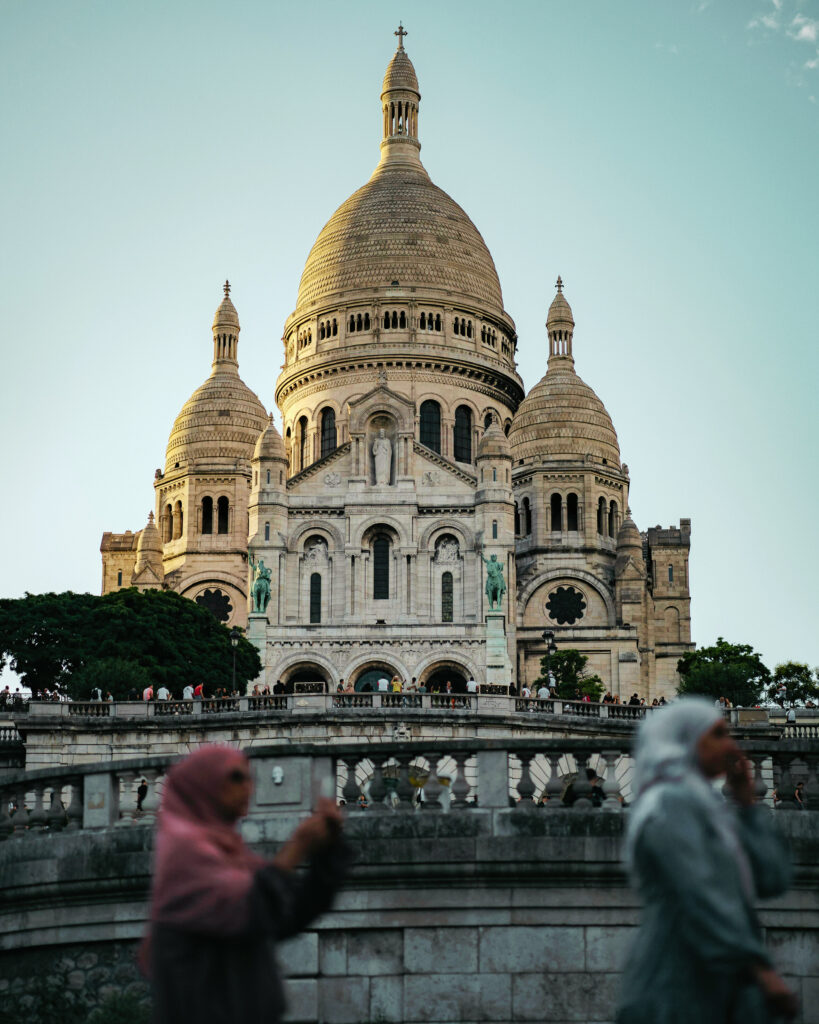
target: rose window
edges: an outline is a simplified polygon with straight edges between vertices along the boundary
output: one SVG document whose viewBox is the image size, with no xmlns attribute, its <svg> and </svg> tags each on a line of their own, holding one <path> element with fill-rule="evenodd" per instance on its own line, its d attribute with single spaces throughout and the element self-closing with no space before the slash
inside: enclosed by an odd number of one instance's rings
<svg viewBox="0 0 819 1024">
<path fill-rule="evenodd" d="M 232 609 L 229 596 L 218 589 L 207 589 L 195 597 L 196 603 L 210 611 L 218 621 L 225 622 L 229 620 Z"/>
<path fill-rule="evenodd" d="M 568 624 L 570 625 L 583 618 L 586 602 L 582 594 L 572 586 L 558 588 L 550 594 L 545 607 L 550 617 L 560 625 Z"/>
</svg>

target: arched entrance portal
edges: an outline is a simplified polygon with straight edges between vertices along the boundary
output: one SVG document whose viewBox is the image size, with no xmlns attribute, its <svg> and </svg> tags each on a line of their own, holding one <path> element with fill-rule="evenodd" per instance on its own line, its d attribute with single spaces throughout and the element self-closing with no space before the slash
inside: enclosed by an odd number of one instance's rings
<svg viewBox="0 0 819 1024">
<path fill-rule="evenodd" d="M 296 666 L 289 672 L 284 680 L 288 691 L 292 693 L 325 693 L 328 689 L 327 680 L 325 672 L 316 666 L 308 664 L 301 664 Z"/>
<path fill-rule="evenodd" d="M 453 693 L 467 693 L 466 687 L 467 675 L 462 668 L 453 664 L 438 665 L 431 667 L 424 680 L 428 692 L 434 692 L 436 689 L 445 692 L 447 681 L 451 682 Z"/>
<path fill-rule="evenodd" d="M 395 669 L 384 663 L 370 663 L 362 668 L 355 680 L 354 688 L 358 692 L 378 692 L 378 680 L 383 677 L 390 681 L 395 673 Z"/>
</svg>

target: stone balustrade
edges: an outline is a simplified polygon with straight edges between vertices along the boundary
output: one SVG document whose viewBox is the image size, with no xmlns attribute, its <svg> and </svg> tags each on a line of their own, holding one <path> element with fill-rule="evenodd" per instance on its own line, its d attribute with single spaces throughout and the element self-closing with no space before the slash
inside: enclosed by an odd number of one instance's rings
<svg viewBox="0 0 819 1024">
<path fill-rule="evenodd" d="M 516 807 L 523 810 L 564 811 L 567 786 L 572 785 L 571 811 L 621 812 L 631 799 L 631 733 L 608 737 L 426 740 L 404 742 L 317 744 L 279 744 L 248 751 L 257 782 L 247 825 L 252 833 L 254 821 L 308 811 L 318 791 L 335 797 L 353 813 L 423 812 L 469 813 L 479 809 Z M 159 805 L 166 771 L 177 757 L 156 756 L 66 768 L 13 773 L 0 780 L 0 840 L 30 838 L 41 833 L 128 826 L 152 821 Z M 798 808 L 793 794 L 798 781 L 804 782 L 803 802 L 806 809 L 819 809 L 819 739 L 798 737 L 776 740 L 764 738 L 742 742 L 753 767 L 757 798 L 774 806 L 773 789 L 779 794 L 775 806 L 782 811 Z M 598 779 L 589 782 L 586 769 L 591 767 Z M 377 695 L 349 695 L 354 700 Z"/>
<path fill-rule="evenodd" d="M 250 696 L 186 700 L 118 702 L 82 701 L 69 702 L 28 702 L 24 707 L 29 718 L 149 718 L 163 716 L 270 712 L 299 714 L 352 709 L 359 711 L 388 709 L 449 710 L 479 714 L 529 714 L 605 720 L 637 721 L 659 708 L 590 702 L 514 697 L 505 693 L 467 694 L 397 693 L 323 693 L 302 692 L 286 695 Z M 768 723 L 770 717 L 765 709 L 740 709 L 731 709 L 727 716 L 733 724 Z M 786 725 L 782 726 L 805 738 L 819 735 L 819 724 Z"/>
</svg>

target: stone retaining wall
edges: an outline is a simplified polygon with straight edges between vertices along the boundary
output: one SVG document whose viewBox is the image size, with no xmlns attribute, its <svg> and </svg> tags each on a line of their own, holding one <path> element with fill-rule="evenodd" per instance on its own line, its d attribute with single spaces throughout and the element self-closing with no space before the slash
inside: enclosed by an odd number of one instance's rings
<svg viewBox="0 0 819 1024">
<path fill-rule="evenodd" d="M 314 929 L 278 947 L 282 966 L 289 977 L 290 1021 L 330 1024 L 389 1022 L 534 1022 L 611 1022 L 618 988 L 618 974 L 639 910 L 618 863 L 623 815 L 513 808 L 456 814 L 350 812 L 347 830 L 359 859 L 333 910 Z M 71 981 L 97 1001 L 118 986 L 136 995 L 140 990 L 132 954 L 144 928 L 152 836 L 150 828 L 136 826 L 57 834 L 0 843 L 0 876 L 5 881 L 0 909 L 0 985 L 22 987 L 60 961 L 70 967 Z M 819 812 L 780 813 L 781 824 L 791 836 L 797 870 L 796 885 L 787 895 L 762 906 L 761 915 L 776 960 L 802 997 L 805 1023 L 819 1020 Z M 258 851 L 271 856 L 287 822 L 258 827 Z"/>
</svg>

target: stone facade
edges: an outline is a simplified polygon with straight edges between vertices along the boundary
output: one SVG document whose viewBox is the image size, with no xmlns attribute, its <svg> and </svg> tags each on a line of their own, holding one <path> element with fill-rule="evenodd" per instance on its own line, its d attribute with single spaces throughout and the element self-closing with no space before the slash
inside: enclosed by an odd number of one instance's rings
<svg viewBox="0 0 819 1024">
<path fill-rule="evenodd" d="M 605 405 L 573 369 L 574 316 L 560 281 L 547 317 L 548 369 L 527 396 L 516 368 L 517 336 L 489 250 L 467 214 L 431 181 L 420 159 L 418 81 L 411 61 L 400 44 L 383 80 L 381 157 L 370 179 L 330 217 L 307 257 L 295 309 L 283 328 L 283 365 L 274 394 L 283 422 L 282 435 L 238 375 L 238 316 L 227 292 L 214 321 L 214 372 L 183 408 L 171 432 L 165 466 L 154 481 L 160 553 L 143 558 L 143 579 L 133 569 L 134 535 L 104 535 L 103 592 L 118 586 L 166 585 L 207 605 L 223 622 L 247 627 L 263 658 L 264 681 L 319 682 L 334 689 L 342 678 L 360 687 L 384 674 L 461 687 L 470 675 L 482 683 L 532 682 L 540 676 L 544 628 L 554 629 L 558 645 L 577 647 L 611 691 L 625 698 L 636 690 L 648 699 L 675 691 L 677 659 L 691 646 L 688 577 L 690 522 L 640 535 L 628 512 L 629 474 Z M 486 563 L 495 558 L 502 568 L 506 591 L 497 608 L 488 607 Z M 269 573 L 270 603 L 250 615 L 254 565 Z"/>
</svg>

